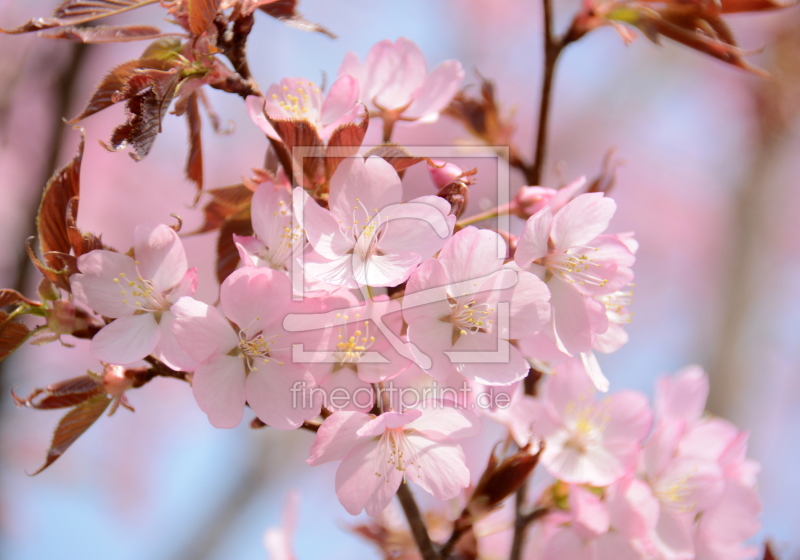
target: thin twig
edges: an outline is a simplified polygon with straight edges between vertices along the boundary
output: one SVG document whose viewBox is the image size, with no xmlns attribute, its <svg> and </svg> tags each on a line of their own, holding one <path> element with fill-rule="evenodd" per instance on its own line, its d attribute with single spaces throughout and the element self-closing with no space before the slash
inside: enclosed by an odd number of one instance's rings
<svg viewBox="0 0 800 560">
<path fill-rule="evenodd" d="M 424 520 L 411 491 L 408 486 L 405 480 L 400 486 L 397 492 L 397 496 L 402 506 L 409 524 L 413 537 L 422 556 L 423 560 L 441 560 L 440 556 L 437 552 L 429 536 Z"/>
</svg>

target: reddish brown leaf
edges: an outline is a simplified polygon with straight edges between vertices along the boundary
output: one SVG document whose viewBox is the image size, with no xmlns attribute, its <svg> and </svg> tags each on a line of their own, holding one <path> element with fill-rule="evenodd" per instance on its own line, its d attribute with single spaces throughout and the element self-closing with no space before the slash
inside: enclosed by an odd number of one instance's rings
<svg viewBox="0 0 800 560">
<path fill-rule="evenodd" d="M 22 345 L 32 332 L 26 326 L 9 319 L 7 313 L 0 311 L 0 362 L 6 358 L 18 348 Z"/>
<path fill-rule="evenodd" d="M 167 71 L 159 70 L 137 70 L 134 76 L 129 78 L 123 90 L 111 98 L 115 101 L 127 100 L 126 108 L 127 122 L 117 127 L 113 132 L 108 147 L 112 151 L 120 149 L 127 145 L 133 148 L 132 158 L 138 161 L 144 158 L 150 151 L 158 133 L 161 132 L 161 123 L 175 94 L 181 79 L 176 68 Z"/>
<path fill-rule="evenodd" d="M 218 229 L 229 219 L 237 216 L 243 219 L 249 216 L 248 211 L 253 192 L 241 184 L 207 191 L 212 197 L 211 201 L 204 206 L 205 224 L 191 234 L 197 234 L 212 231 Z"/>
<path fill-rule="evenodd" d="M 342 125 L 333 132 L 328 142 L 325 161 L 325 176 L 327 180 L 330 180 L 341 161 L 345 158 L 356 154 L 362 143 L 368 127 L 369 121 L 368 113 L 365 113 L 365 118 L 359 122 Z"/>
<path fill-rule="evenodd" d="M 199 110 L 198 98 L 196 93 L 192 93 L 188 99 L 186 114 L 189 134 L 189 148 L 185 171 L 188 179 L 194 182 L 198 191 L 198 198 L 203 186 L 203 164 L 202 141 L 201 128 L 202 130 L 202 122 Z"/>
<path fill-rule="evenodd" d="M 221 227 L 217 244 L 217 256 L 216 271 L 217 279 L 220 284 L 235 270 L 239 262 L 239 254 L 232 237 L 235 234 L 244 236 L 253 234 L 249 217 L 246 219 L 235 219 L 226 221 Z"/>
<path fill-rule="evenodd" d="M 168 70 L 174 64 L 161 60 L 144 58 L 140 60 L 132 60 L 119 65 L 112 69 L 101 81 L 97 86 L 86 106 L 80 114 L 67 122 L 73 124 L 110 106 L 117 102 L 115 100 L 125 88 L 129 79 L 134 76 L 136 71 L 142 69 Z"/>
<path fill-rule="evenodd" d="M 312 185 L 317 183 L 320 178 L 321 171 L 322 156 L 324 152 L 324 145 L 314 125 L 306 120 L 284 119 L 272 119 L 267 116 L 267 118 L 283 142 L 293 164 L 299 166 L 302 170 L 304 175 Z M 293 178 L 298 184 L 302 182 L 300 177 Z M 294 177 L 296 171 L 292 166 L 291 173 Z"/>
<path fill-rule="evenodd" d="M 12 289 L 0 289 L 0 307 L 2 307 L 20 302 L 24 302 L 35 307 L 41 305 L 39 302 L 33 301 L 25 297 L 24 295 L 17 291 Z"/>
<path fill-rule="evenodd" d="M 41 33 L 42 37 L 54 39 L 67 39 L 84 43 L 102 43 L 125 42 L 161 38 L 165 34 L 157 27 L 146 25 L 121 25 L 117 26 L 69 27 L 62 27 L 55 30 Z"/>
<path fill-rule="evenodd" d="M 80 186 L 80 171 L 85 139 L 84 131 L 81 131 L 81 138 L 77 153 L 70 162 L 54 174 L 45 187 L 36 220 L 38 233 L 39 245 L 47 266 L 55 268 L 57 259 L 49 254 L 53 252 L 68 254 L 72 246 L 67 229 L 67 208 L 73 198 L 79 196 Z"/>
<path fill-rule="evenodd" d="M 427 158 L 416 156 L 412 154 L 405 148 L 397 144 L 391 143 L 387 143 L 374 147 L 366 152 L 365 157 L 376 156 L 382 157 L 389 163 L 399 172 L 406 169 L 411 166 L 421 162 L 426 161 L 435 166 L 435 164 Z"/>
<path fill-rule="evenodd" d="M 734 13 L 743 12 L 766 11 L 775 10 L 794 6 L 798 4 L 797 0 L 784 2 L 773 0 L 721 0 L 721 13 Z"/>
<path fill-rule="evenodd" d="M 42 410 L 64 408 L 75 406 L 89 399 L 106 393 L 102 383 L 88 375 L 84 375 L 48 385 L 47 387 L 34 389 L 26 399 L 19 398 L 12 390 L 12 395 L 17 406 Z"/>
<path fill-rule="evenodd" d="M 49 18 L 35 18 L 16 28 L 7 30 L 0 28 L 0 32 L 11 34 L 25 33 L 58 27 L 81 24 L 134 9 L 145 5 L 157 3 L 161 0 L 65 0 Z"/>
<path fill-rule="evenodd" d="M 292 27 L 305 31 L 312 32 L 320 32 L 334 39 L 337 36 L 321 25 L 307 21 L 297 10 L 298 0 L 277 0 L 268 4 L 260 6 L 260 10 Z"/>
<path fill-rule="evenodd" d="M 109 249 L 104 246 L 99 238 L 91 233 L 84 233 L 76 226 L 79 200 L 77 196 L 70 199 L 67 207 L 66 224 L 68 237 L 76 258 L 95 249 Z"/>
<path fill-rule="evenodd" d="M 202 34 L 209 26 L 213 21 L 219 9 L 220 4 L 220 0 L 188 0 L 188 11 L 190 28 L 193 34 L 198 35 Z"/>
<path fill-rule="evenodd" d="M 36 471 L 29 476 L 34 476 L 44 470 L 60 457 L 106 410 L 112 399 L 106 395 L 98 395 L 83 402 L 68 412 L 61 420 L 57 426 L 52 439 L 45 463 Z"/>
<path fill-rule="evenodd" d="M 174 37 L 166 37 L 155 41 L 149 45 L 142 54 L 141 58 L 142 62 L 146 59 L 154 59 L 166 62 L 174 61 L 179 56 L 181 48 L 181 42 L 180 38 Z"/>
</svg>

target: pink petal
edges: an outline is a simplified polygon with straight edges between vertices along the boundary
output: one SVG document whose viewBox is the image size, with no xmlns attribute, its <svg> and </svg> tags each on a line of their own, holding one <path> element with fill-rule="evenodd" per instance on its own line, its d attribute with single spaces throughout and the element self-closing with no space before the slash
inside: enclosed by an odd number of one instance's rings
<svg viewBox="0 0 800 560">
<path fill-rule="evenodd" d="M 101 250 L 94 250 L 78 258 L 78 267 L 82 274 L 75 274 L 70 277 L 70 282 L 74 295 L 80 300 L 85 302 L 98 313 L 111 318 L 121 317 L 133 314 L 135 310 L 134 306 L 122 302 L 129 298 L 129 287 L 126 283 L 131 279 L 136 280 L 138 274 L 132 258 L 116 252 Z"/>
<path fill-rule="evenodd" d="M 359 429 L 358 434 L 361 437 L 372 437 L 381 435 L 388 429 L 393 429 L 402 427 L 419 418 L 423 413 L 419 410 L 413 409 L 405 412 L 383 412 L 380 416 L 373 418 Z"/>
<path fill-rule="evenodd" d="M 324 127 L 338 120 L 346 113 L 352 109 L 359 99 L 359 84 L 356 78 L 348 75 L 342 75 L 332 84 L 326 96 L 321 108 L 320 121 Z"/>
<path fill-rule="evenodd" d="M 438 113 L 448 105 L 458 91 L 464 78 L 464 71 L 460 63 L 455 60 L 449 60 L 441 63 L 427 76 L 424 83 L 415 94 L 415 98 L 412 104 L 403 113 L 403 117 L 411 119 L 425 119 L 425 122 L 432 122 L 438 117 Z"/>
<path fill-rule="evenodd" d="M 173 305 L 170 312 L 175 315 L 173 330 L 179 346 L 198 362 L 203 362 L 213 355 L 224 355 L 239 345 L 239 338 L 227 320 L 218 309 L 189 297 L 184 297 Z"/>
<path fill-rule="evenodd" d="M 610 220 L 616 209 L 616 204 L 612 199 L 604 197 L 602 193 L 587 193 L 577 197 L 564 206 L 554 217 L 552 227 L 552 239 L 557 250 L 561 250 L 573 247 L 585 246 L 592 240 L 601 234 L 608 226 Z"/>
<path fill-rule="evenodd" d="M 605 440 L 618 439 L 624 439 L 633 441 L 640 444 L 650 432 L 653 416 L 649 406 L 648 400 L 643 394 L 633 391 L 624 391 L 608 397 L 610 412 L 609 420 L 604 431 Z"/>
<path fill-rule="evenodd" d="M 591 335 L 591 327 L 588 312 L 583 296 L 570 284 L 555 279 L 548 284 L 551 292 L 551 310 L 554 329 L 556 336 L 556 343 L 561 350 L 569 355 L 573 355 L 590 351 L 592 342 Z"/>
<path fill-rule="evenodd" d="M 453 348 L 453 352 L 447 352 L 448 357 L 456 364 L 457 371 L 470 380 L 489 385 L 509 385 L 524 378 L 529 373 L 530 365 L 520 352 L 505 339 L 499 339 L 496 334 L 477 332 L 460 336 Z M 464 354 L 459 356 L 455 352 Z"/>
<path fill-rule="evenodd" d="M 383 230 L 377 246 L 383 253 L 394 253 L 411 252 L 415 253 L 424 259 L 430 258 L 441 249 L 447 239 L 452 233 L 455 222 L 455 216 L 449 215 L 450 207 L 449 203 L 437 196 L 423 196 L 402 204 L 396 205 L 381 212 L 381 216 L 387 224 Z"/>
<path fill-rule="evenodd" d="M 134 235 L 134 249 L 139 271 L 142 277 L 152 281 L 156 289 L 165 292 L 180 283 L 186 274 L 188 267 L 184 248 L 180 239 L 175 231 L 168 226 L 162 224 L 158 225 L 148 222 L 136 227 Z"/>
<path fill-rule="evenodd" d="M 501 337 L 510 340 L 515 340 L 535 335 L 549 322 L 551 313 L 549 301 L 551 296 L 547 285 L 534 275 L 523 271 L 516 271 L 517 281 L 513 288 L 504 290 L 499 297 L 499 301 L 509 302 L 510 324 L 510 332 L 499 332 Z"/>
<path fill-rule="evenodd" d="M 331 374 L 319 385 L 327 399 L 325 403 L 326 408 L 335 411 L 359 411 L 367 414 L 374 406 L 374 391 L 371 384 L 361 380 L 355 371 L 347 366 Z"/>
<path fill-rule="evenodd" d="M 393 464 L 387 464 L 386 457 L 381 453 L 377 441 L 368 440 L 353 448 L 343 460 L 337 471 L 335 480 L 337 497 L 350 515 L 357 515 L 365 508 L 368 515 L 375 516 L 385 509 L 391 501 L 397 490 L 403 478 L 403 472 L 395 468 Z"/>
<path fill-rule="evenodd" d="M 246 107 L 248 114 L 253 122 L 269 137 L 278 140 L 279 136 L 264 115 L 265 100 L 261 97 L 251 95 L 246 98 Z"/>
<path fill-rule="evenodd" d="M 194 295 L 198 282 L 197 268 L 191 268 L 186 273 L 179 283 L 171 290 L 166 294 L 167 300 L 172 303 L 174 303 L 182 297 Z"/>
<path fill-rule="evenodd" d="M 551 226 L 553 219 L 552 212 L 549 207 L 544 207 L 539 211 L 527 220 L 520 236 L 514 258 L 517 265 L 522 268 L 527 268 L 533 261 L 541 258 L 547 255 L 549 251 L 548 245 L 550 238 Z"/>
<path fill-rule="evenodd" d="M 413 99 L 413 95 L 423 84 L 427 75 L 427 69 L 423 55 L 419 48 L 411 41 L 401 36 L 394 45 L 388 41 L 382 41 L 372 47 L 368 54 L 365 62 L 366 72 L 370 84 L 367 92 L 361 94 L 376 106 L 389 110 L 397 109 L 408 105 Z"/>
<path fill-rule="evenodd" d="M 373 255 L 363 262 L 354 254 L 353 276 L 358 285 L 367 285 L 375 287 L 393 287 L 405 282 L 416 266 L 420 261 L 419 255 L 412 253 L 389 254 Z"/>
<path fill-rule="evenodd" d="M 569 495 L 569 501 L 573 517 L 573 529 L 575 533 L 584 539 L 596 538 L 608 532 L 610 524 L 609 513 L 605 505 L 597 495 L 577 485 L 571 485 Z"/>
<path fill-rule="evenodd" d="M 448 296 L 446 287 L 448 283 L 444 267 L 438 259 L 429 259 L 421 264 L 410 277 L 406 285 L 405 295 L 402 302 L 403 306 L 403 318 L 408 324 L 419 318 L 429 318 L 435 320 L 451 314 L 451 309 L 447 300 Z"/>
<path fill-rule="evenodd" d="M 319 413 L 319 406 L 309 399 L 303 399 L 302 389 L 313 387 L 313 379 L 305 368 L 287 362 L 282 365 L 274 359 L 266 363 L 257 360 L 254 368 L 248 374 L 245 389 L 248 403 L 259 418 L 269 426 L 284 430 L 295 429 L 305 421 L 316 417 Z"/>
<path fill-rule="evenodd" d="M 259 332 L 266 325 L 282 320 L 291 299 L 291 282 L 284 273 L 266 268 L 243 267 L 235 271 L 225 279 L 220 290 L 220 302 L 225 315 L 241 329 L 249 329 L 254 334 Z"/>
<path fill-rule="evenodd" d="M 587 543 L 582 539 L 573 531 L 568 528 L 563 528 L 550 539 L 546 545 L 542 555 L 541 560 L 595 560 L 594 553 L 591 543 Z"/>
<path fill-rule="evenodd" d="M 291 193 L 285 188 L 277 186 L 272 181 L 267 181 L 258 187 L 251 200 L 251 218 L 253 230 L 260 240 L 268 247 L 273 250 L 283 241 L 286 234 L 285 227 L 291 227 L 293 214 Z"/>
<path fill-rule="evenodd" d="M 91 341 L 90 347 L 92 356 L 101 361 L 113 364 L 126 365 L 144 358 L 152 352 L 159 340 L 160 332 L 154 316 L 150 312 L 138 315 L 132 315 L 120 318 L 107 325 L 97 333 Z"/>
<path fill-rule="evenodd" d="M 407 335 L 416 363 L 435 379 L 442 381 L 453 371 L 454 367 L 449 358 L 445 355 L 445 351 L 452 350 L 453 327 L 451 323 L 438 321 L 438 318 L 420 316 L 411 320 L 408 325 Z M 430 365 L 427 369 L 422 366 L 427 365 L 430 360 Z"/>
<path fill-rule="evenodd" d="M 217 428 L 233 428 L 239 425 L 243 416 L 244 406 L 246 401 L 245 388 L 246 371 L 244 361 L 238 357 L 222 355 L 214 355 L 207 361 L 199 366 L 194 373 L 192 381 L 193 394 L 199 406 L 208 416 L 210 423 Z"/>
<path fill-rule="evenodd" d="M 579 354 L 583 368 L 597 390 L 604 393 L 609 391 L 610 386 L 610 382 L 603 373 L 599 363 L 594 353 L 590 351 L 588 352 L 582 352 Z"/>
<path fill-rule="evenodd" d="M 293 207 L 295 217 L 304 229 L 310 243 L 316 252 L 328 259 L 334 259 L 346 254 L 353 246 L 354 240 L 348 239 L 340 232 L 339 223 L 330 212 L 319 206 L 301 187 L 296 187 L 293 193 Z"/>
<path fill-rule="evenodd" d="M 423 414 L 418 418 L 407 424 L 406 428 L 421 433 L 424 437 L 441 439 L 442 435 L 452 439 L 459 439 L 477 436 L 482 428 L 480 420 L 477 415 L 465 409 L 461 409 L 448 405 L 443 401 L 425 401 L 419 408 Z"/>
<path fill-rule="evenodd" d="M 667 421 L 675 419 L 681 419 L 688 423 L 696 422 L 701 416 L 704 410 L 709 390 L 708 380 L 703 370 L 699 366 L 693 365 L 680 370 L 675 376 L 663 378 L 658 381 L 655 402 L 655 407 L 659 417 Z"/>
<path fill-rule="evenodd" d="M 351 254 L 346 254 L 329 261 L 323 256 L 311 254 L 306 254 L 303 269 L 307 276 L 313 279 L 333 285 L 353 289 L 358 288 L 359 285 L 354 276 L 353 267 L 354 256 Z"/>
<path fill-rule="evenodd" d="M 470 474 L 465 462 L 464 454 L 459 444 L 445 441 L 433 441 L 420 434 L 411 433 L 405 436 L 407 446 L 405 452 L 406 462 L 405 467 L 408 480 L 414 482 L 438 499 L 445 500 L 454 498 L 460 494 L 462 489 L 470 485 Z M 413 462 L 408 460 L 413 457 Z"/>
<path fill-rule="evenodd" d="M 359 59 L 358 55 L 351 51 L 348 51 L 345 55 L 344 59 L 338 70 L 338 75 L 340 78 L 346 75 L 352 76 L 356 81 L 360 83 L 360 93 L 363 93 L 364 82 L 365 74 L 363 66 Z M 360 98 L 365 98 L 362 94 Z"/>
<path fill-rule="evenodd" d="M 265 244 L 259 239 L 253 236 L 240 236 L 233 233 L 233 239 L 239 254 L 240 258 L 245 266 L 269 266 L 266 262 L 262 260 L 261 256 L 266 250 Z"/>
<path fill-rule="evenodd" d="M 347 157 L 340 163 L 331 179 L 329 201 L 329 208 L 334 217 L 342 222 L 342 228 L 352 227 L 360 232 L 361 228 L 368 223 L 367 217 L 375 217 L 377 213 L 387 206 L 400 203 L 402 198 L 402 185 L 399 177 L 392 165 L 382 158 L 374 156 L 365 159 L 361 156 Z M 358 219 L 358 224 L 353 223 Z"/>
<path fill-rule="evenodd" d="M 653 539 L 661 558 L 665 560 L 691 560 L 695 558 L 693 540 L 691 533 L 691 523 L 686 516 L 678 516 L 668 512 L 662 512 L 653 536 Z"/>
<path fill-rule="evenodd" d="M 154 356 L 163 362 L 169 367 L 176 370 L 190 371 L 194 371 L 198 364 L 180 345 L 174 332 L 174 328 L 175 316 L 170 312 L 163 312 L 159 321 L 160 339 L 153 351 Z"/>
<path fill-rule="evenodd" d="M 444 268 L 450 283 L 463 282 L 470 282 L 484 277 L 501 269 L 504 259 L 501 255 L 505 254 L 506 248 L 505 242 L 498 233 L 488 230 L 478 229 L 472 226 L 468 226 L 458 232 L 445 243 L 438 257 Z"/>
<path fill-rule="evenodd" d="M 306 462 L 313 467 L 327 462 L 342 460 L 361 439 L 357 434 L 358 430 L 370 421 L 370 416 L 360 412 L 348 411 L 334 413 L 325 420 L 317 432 L 310 451 L 310 456 Z"/>
</svg>

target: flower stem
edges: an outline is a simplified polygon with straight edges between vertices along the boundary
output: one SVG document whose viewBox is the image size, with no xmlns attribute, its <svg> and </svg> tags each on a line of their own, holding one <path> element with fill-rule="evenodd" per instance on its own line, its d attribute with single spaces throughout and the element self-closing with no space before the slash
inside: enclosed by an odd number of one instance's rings
<svg viewBox="0 0 800 560">
<path fill-rule="evenodd" d="M 510 203 L 482 212 L 459 221 L 455 224 L 459 227 L 464 227 L 486 220 L 494 218 L 509 212 L 511 205 Z"/>
<path fill-rule="evenodd" d="M 398 489 L 397 495 L 408 521 L 411 532 L 415 542 L 420 551 L 423 560 L 441 560 L 440 556 L 437 552 L 428 534 L 424 520 L 411 491 L 405 480 Z"/>
</svg>

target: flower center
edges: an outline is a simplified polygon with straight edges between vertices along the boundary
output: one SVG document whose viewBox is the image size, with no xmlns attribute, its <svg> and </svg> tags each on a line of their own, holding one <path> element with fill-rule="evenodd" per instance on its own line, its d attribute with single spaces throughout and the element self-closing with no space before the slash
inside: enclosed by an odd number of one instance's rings
<svg viewBox="0 0 800 560">
<path fill-rule="evenodd" d="M 588 257 L 585 251 L 594 251 L 598 249 L 591 247 L 573 247 L 564 251 L 552 252 L 545 257 L 543 263 L 546 268 L 561 279 L 572 284 L 585 285 L 605 286 L 609 281 L 595 274 L 597 268 L 601 266 L 592 259 Z"/>
<path fill-rule="evenodd" d="M 269 223 L 272 230 L 269 238 L 270 246 L 266 248 L 260 256 L 268 265 L 271 268 L 275 270 L 287 270 L 286 262 L 292 253 L 295 242 L 302 238 L 302 230 L 299 224 L 295 224 L 285 202 L 281 200 L 279 203 L 279 209 L 273 212 L 273 220 Z"/>
<path fill-rule="evenodd" d="M 284 365 L 284 362 L 275 360 L 275 358 L 270 355 L 271 347 L 280 334 L 265 337 L 262 332 L 250 338 L 247 333 L 251 325 L 240 330 L 239 335 L 240 341 L 238 347 L 242 357 L 244 358 L 249 371 L 258 371 L 257 363 L 268 363 L 271 361 L 277 361 L 278 365 Z M 258 316 L 253 322 L 261 320 Z"/>
<path fill-rule="evenodd" d="M 341 366 L 359 363 L 364 352 L 366 352 L 375 340 L 375 337 L 369 335 L 369 321 L 363 321 L 364 331 L 357 328 L 351 335 L 345 339 L 342 326 L 339 330 L 338 340 L 334 356 L 337 362 Z"/>
<path fill-rule="evenodd" d="M 451 307 L 452 311 L 450 319 L 455 328 L 459 330 L 459 335 L 465 335 L 469 332 L 475 333 L 480 332 L 487 332 L 494 321 L 489 318 L 495 310 L 490 304 L 486 303 L 477 304 L 475 299 L 465 304 L 451 301 Z"/>
<path fill-rule="evenodd" d="M 169 309 L 170 304 L 161 292 L 155 288 L 152 281 L 139 276 L 134 280 L 127 277 L 125 273 L 119 273 L 118 278 L 113 279 L 114 283 L 118 285 L 122 299 L 122 303 L 141 311 L 152 313 L 157 313 Z M 138 261 L 134 261 L 135 266 L 139 264 Z"/>
<path fill-rule="evenodd" d="M 604 305 L 606 309 L 606 315 L 611 322 L 619 324 L 624 324 L 632 322 L 633 312 L 628 312 L 627 307 L 632 304 L 633 295 L 633 291 L 617 291 L 612 293 L 599 296 L 595 296 L 595 299 Z"/>
<path fill-rule="evenodd" d="M 607 406 L 596 407 L 594 403 L 579 404 L 571 401 L 566 408 L 566 415 L 572 419 L 567 426 L 569 433 L 565 446 L 571 447 L 582 453 L 586 451 L 589 445 L 601 437 L 610 419 L 610 414 Z"/>
<path fill-rule="evenodd" d="M 295 119 L 308 119 L 316 124 L 319 119 L 319 111 L 321 91 L 314 83 L 309 81 L 305 87 L 301 84 L 291 93 L 288 86 L 282 86 L 282 95 L 274 94 L 271 96 L 273 101 L 284 113 L 287 117 Z"/>
<path fill-rule="evenodd" d="M 418 478 L 421 467 L 419 463 L 419 456 L 415 447 L 409 443 L 406 437 L 406 431 L 401 427 L 399 428 L 387 428 L 381 437 L 378 446 L 378 452 L 376 456 L 377 465 L 376 463 L 375 475 L 380 477 L 383 476 L 386 482 L 389 482 L 389 474 L 388 470 L 393 469 L 405 473 L 407 467 L 415 466 Z"/>
</svg>

